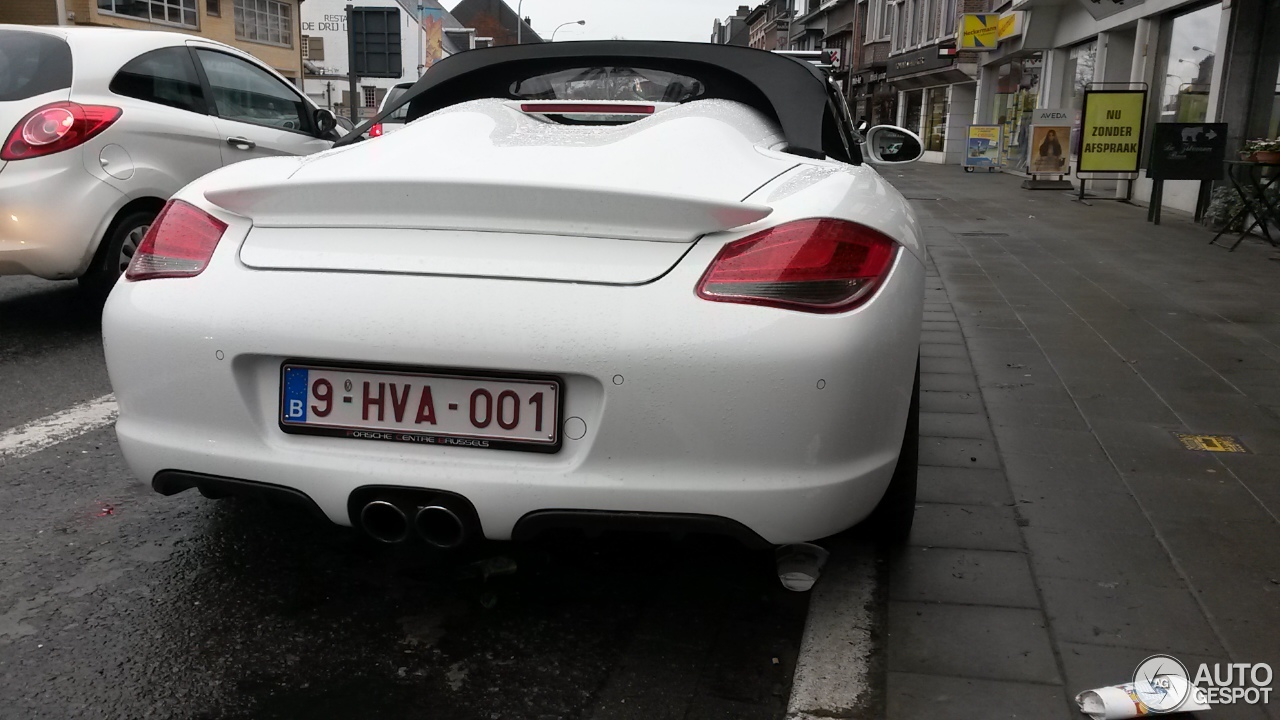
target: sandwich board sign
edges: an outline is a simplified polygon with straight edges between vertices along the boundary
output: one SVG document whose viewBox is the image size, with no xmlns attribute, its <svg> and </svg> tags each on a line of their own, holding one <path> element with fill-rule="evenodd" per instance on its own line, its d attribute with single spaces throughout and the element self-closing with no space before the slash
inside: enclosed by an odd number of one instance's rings
<svg viewBox="0 0 1280 720">
<path fill-rule="evenodd" d="M 1090 89 L 1085 91 L 1081 125 L 1081 146 L 1079 154 L 1077 174 L 1137 174 L 1139 167 L 1147 92 L 1143 90 L 1124 90 Z"/>
<path fill-rule="evenodd" d="M 1063 175 L 1068 172 L 1069 144 L 1073 111 L 1060 108 L 1037 108 L 1032 112 L 1031 142 L 1028 158 L 1028 172 L 1032 175 Z"/>
<path fill-rule="evenodd" d="M 1002 137 L 1002 125 L 970 125 L 968 130 L 965 153 L 961 164 L 967 172 L 972 172 L 972 168 L 983 167 L 992 170 L 1001 167 Z"/>
</svg>

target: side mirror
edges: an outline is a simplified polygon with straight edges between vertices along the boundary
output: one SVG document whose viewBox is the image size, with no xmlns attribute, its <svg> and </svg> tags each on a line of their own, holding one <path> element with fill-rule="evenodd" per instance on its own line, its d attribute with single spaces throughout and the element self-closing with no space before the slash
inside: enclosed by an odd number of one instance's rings
<svg viewBox="0 0 1280 720">
<path fill-rule="evenodd" d="M 330 134 L 337 126 L 337 117 L 330 111 L 323 108 L 319 108 L 314 111 L 314 122 L 318 135 L 324 136 Z"/>
<path fill-rule="evenodd" d="M 900 127 L 885 125 L 880 125 L 866 131 L 862 147 L 863 157 L 873 164 L 901 164 L 917 161 L 923 154 L 923 145 L 919 137 L 910 131 Z"/>
</svg>

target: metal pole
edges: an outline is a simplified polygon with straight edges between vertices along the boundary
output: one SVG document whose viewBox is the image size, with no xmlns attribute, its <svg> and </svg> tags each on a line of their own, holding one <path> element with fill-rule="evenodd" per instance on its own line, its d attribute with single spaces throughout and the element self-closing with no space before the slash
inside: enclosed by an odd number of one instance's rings
<svg viewBox="0 0 1280 720">
<path fill-rule="evenodd" d="M 361 101 L 358 95 L 358 81 L 355 71 L 356 46 L 353 20 L 354 16 L 352 5 L 348 4 L 345 8 L 348 39 L 348 68 L 350 104 L 349 111 L 349 117 L 353 124 L 359 124 L 357 108 Z"/>
<path fill-rule="evenodd" d="M 522 31 L 523 21 L 522 8 L 523 0 L 519 0 L 517 12 L 517 44 L 522 44 Z"/>
</svg>

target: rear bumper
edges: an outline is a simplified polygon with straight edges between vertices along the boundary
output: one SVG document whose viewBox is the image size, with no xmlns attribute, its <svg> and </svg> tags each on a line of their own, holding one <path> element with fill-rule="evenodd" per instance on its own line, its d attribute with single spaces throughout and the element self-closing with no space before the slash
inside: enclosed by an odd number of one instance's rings
<svg viewBox="0 0 1280 720">
<path fill-rule="evenodd" d="M 48 156 L 7 163 L 0 174 L 0 275 L 28 274 L 50 279 L 78 278 L 88 268 L 106 225 L 127 199 L 121 192 L 89 174 L 81 161 L 81 152 L 78 148 Z"/>
<path fill-rule="evenodd" d="M 352 491 L 372 484 L 456 492 L 475 505 L 485 537 L 508 540 L 522 518 L 543 510 L 700 515 L 732 520 L 771 543 L 801 542 L 842 531 L 864 518 L 880 499 L 896 464 L 914 380 L 923 297 L 923 266 L 905 252 L 875 299 L 852 314 L 821 316 L 699 300 L 691 290 L 718 247 L 698 245 L 670 274 L 646 286 L 622 287 L 457 278 L 210 270 L 194 279 L 118 283 L 104 312 L 104 345 L 120 409 L 117 431 L 126 460 L 141 479 L 171 469 L 268 483 L 302 492 L 334 523 L 351 525 L 348 503 Z M 564 379 L 563 418 L 581 418 L 588 432 L 554 455 L 401 444 L 285 434 L 277 428 L 280 364 L 287 358 L 551 374 Z M 219 248 L 213 264 L 234 263 L 235 247 Z"/>
</svg>

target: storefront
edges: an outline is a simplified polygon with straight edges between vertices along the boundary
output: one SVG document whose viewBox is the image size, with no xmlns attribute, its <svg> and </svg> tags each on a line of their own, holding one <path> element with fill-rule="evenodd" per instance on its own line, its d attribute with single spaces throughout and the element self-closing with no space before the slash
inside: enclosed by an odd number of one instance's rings
<svg viewBox="0 0 1280 720">
<path fill-rule="evenodd" d="M 964 130 L 972 119 L 976 87 L 972 72 L 976 69 L 973 65 L 959 62 L 953 51 L 933 45 L 917 51 L 890 57 L 887 72 L 888 80 L 898 94 L 898 124 L 917 133 L 924 144 L 924 161 L 940 163 L 959 163 L 965 142 Z"/>
<path fill-rule="evenodd" d="M 979 80 L 977 123 L 1002 125 L 1006 144 L 1006 170 L 1025 172 L 1028 110 L 1035 108 L 1062 108 L 1076 118 L 1069 150 L 1074 168 L 1079 148 L 1079 117 L 1086 91 L 1091 87 L 1146 88 L 1145 137 L 1149 138 L 1157 122 L 1225 122 L 1228 126 L 1228 152 L 1234 153 L 1246 139 L 1280 135 L 1280 39 L 1280 4 L 1275 0 L 1230 0 L 1226 2 L 1147 0 L 1117 4 L 1087 0 L 1022 0 L 1014 4 L 1021 26 L 1015 36 L 1000 39 L 999 48 L 983 56 Z M 1134 180 L 1088 181 L 1092 192 L 1146 202 L 1152 192 L 1144 173 L 1150 147 L 1142 147 L 1140 176 Z M 1202 190 L 1197 181 L 1170 181 L 1164 186 L 1164 207 L 1194 211 Z"/>
<path fill-rule="evenodd" d="M 866 119 L 871 125 L 892 124 L 897 123 L 897 94 L 888 82 L 885 71 L 866 70 L 855 74 L 851 78 L 851 99 L 855 118 Z"/>
</svg>

